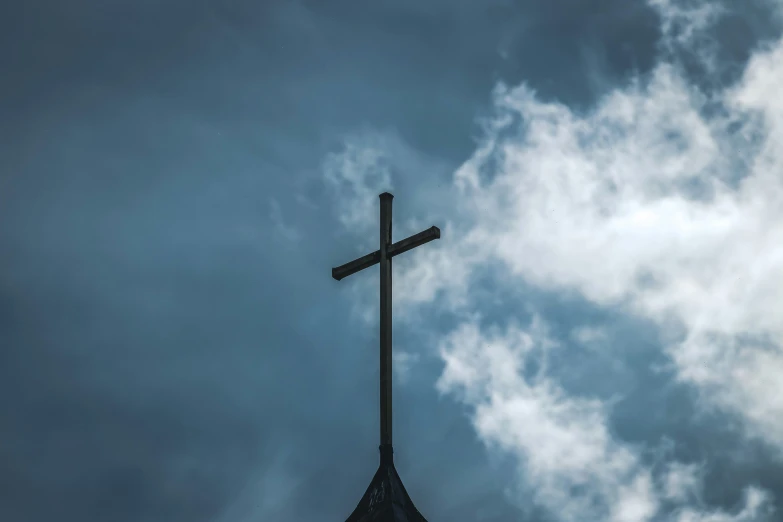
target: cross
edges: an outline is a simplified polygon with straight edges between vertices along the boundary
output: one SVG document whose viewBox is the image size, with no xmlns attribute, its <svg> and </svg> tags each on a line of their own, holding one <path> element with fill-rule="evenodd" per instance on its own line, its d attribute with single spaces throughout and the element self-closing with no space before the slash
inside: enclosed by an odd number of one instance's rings
<svg viewBox="0 0 783 522">
<path fill-rule="evenodd" d="M 435 226 L 392 244 L 392 207 L 393 195 L 387 192 L 380 194 L 380 249 L 341 266 L 332 269 L 332 277 L 338 281 L 344 278 L 376 264 L 380 264 L 380 440 L 381 460 L 391 462 L 392 454 L 392 283 L 392 258 L 416 247 L 440 238 L 440 230 Z"/>
</svg>

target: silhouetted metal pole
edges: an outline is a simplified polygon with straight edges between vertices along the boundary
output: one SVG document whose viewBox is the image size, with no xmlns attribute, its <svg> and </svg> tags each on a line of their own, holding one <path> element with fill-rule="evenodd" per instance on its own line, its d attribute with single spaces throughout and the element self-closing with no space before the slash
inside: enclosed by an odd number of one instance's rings
<svg viewBox="0 0 783 522">
<path fill-rule="evenodd" d="M 380 323 L 380 443 L 382 452 L 392 447 L 392 428 L 393 424 L 392 411 L 392 260 L 387 251 L 391 245 L 392 231 L 392 211 L 393 195 L 386 192 L 380 195 Z"/>
</svg>

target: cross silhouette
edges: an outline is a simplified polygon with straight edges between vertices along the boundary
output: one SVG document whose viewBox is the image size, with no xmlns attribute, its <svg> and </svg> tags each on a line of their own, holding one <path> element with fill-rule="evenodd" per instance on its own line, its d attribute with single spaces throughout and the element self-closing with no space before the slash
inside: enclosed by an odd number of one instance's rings
<svg viewBox="0 0 783 522">
<path fill-rule="evenodd" d="M 392 428 L 392 258 L 396 256 L 440 237 L 440 230 L 435 226 L 395 243 L 392 243 L 392 194 L 385 192 L 380 195 L 380 249 L 341 266 L 332 269 L 332 277 L 338 281 L 346 277 L 376 264 L 380 264 L 380 442 L 381 464 L 369 488 L 348 521 L 381 520 L 386 521 L 409 520 L 424 521 L 409 498 L 393 466 Z"/>
</svg>

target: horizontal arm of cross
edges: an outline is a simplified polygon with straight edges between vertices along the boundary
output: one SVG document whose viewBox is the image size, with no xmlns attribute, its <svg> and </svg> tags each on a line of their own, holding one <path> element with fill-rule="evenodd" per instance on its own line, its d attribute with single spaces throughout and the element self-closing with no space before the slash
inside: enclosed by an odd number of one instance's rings
<svg viewBox="0 0 783 522">
<path fill-rule="evenodd" d="M 380 262 L 380 250 L 377 250 L 372 253 L 340 266 L 332 269 L 332 277 L 338 281 L 346 277 L 376 264 Z"/>
<path fill-rule="evenodd" d="M 440 239 L 440 229 L 435 226 L 393 244 L 388 247 L 388 255 L 390 258 L 408 251 L 414 248 L 436 239 Z M 380 249 L 374 252 L 366 255 L 353 261 L 332 269 L 332 277 L 338 281 L 346 277 L 376 264 L 380 262 Z"/>
<path fill-rule="evenodd" d="M 404 239 L 391 245 L 388 250 L 388 254 L 390 258 L 396 256 L 428 242 L 440 238 L 440 229 L 433 225 L 431 228 Z"/>
</svg>

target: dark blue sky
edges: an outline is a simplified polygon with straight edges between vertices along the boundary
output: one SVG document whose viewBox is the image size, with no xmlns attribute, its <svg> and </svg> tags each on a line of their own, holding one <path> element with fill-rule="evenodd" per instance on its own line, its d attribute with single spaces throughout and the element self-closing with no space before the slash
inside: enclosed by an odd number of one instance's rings
<svg viewBox="0 0 783 522">
<path fill-rule="evenodd" d="M 377 466 L 377 274 L 372 270 L 336 283 L 329 270 L 376 247 L 377 193 L 391 189 L 395 196 L 395 240 L 434 224 L 445 230 L 442 239 L 397 264 L 399 313 L 395 323 L 395 435 L 397 467 L 418 509 L 431 521 L 571 521 L 577 508 L 587 520 L 756 521 L 769 506 L 783 509 L 781 384 L 759 370 L 781 364 L 781 332 L 770 310 L 738 314 L 742 302 L 780 303 L 779 236 L 783 217 L 775 205 L 782 157 L 769 152 L 783 135 L 773 121 L 783 115 L 772 87 L 783 74 L 783 61 L 774 57 L 782 29 L 773 2 L 726 3 L 728 11 L 700 26 L 702 2 L 640 0 L 289 2 L 266 0 L 40 1 L 0 6 L 0 521 L 322 521 L 344 519 L 355 507 Z M 657 182 L 704 186 L 741 163 L 755 184 L 740 196 L 715 188 L 743 220 L 711 228 L 720 214 L 650 203 Z M 611 226 L 597 220 L 577 233 L 586 172 L 614 172 L 615 210 L 634 197 L 651 212 L 619 211 Z M 769 124 L 747 141 L 735 125 L 751 112 Z M 728 273 L 763 279 L 765 285 L 716 286 Z M 666 93 L 701 92 L 710 102 L 680 102 Z M 669 125 L 691 145 L 660 145 Z M 621 120 L 623 94 L 640 119 L 604 126 Z M 533 338 L 531 352 L 513 331 L 516 323 Z M 722 127 L 711 103 L 737 118 Z M 721 388 L 722 375 L 734 375 L 740 384 Z M 765 498 L 755 512 L 749 486 Z M 473 171 L 481 186 L 460 188 Z M 725 518 L 679 518 L 723 511 Z M 729 347 L 723 359 L 704 347 Z M 504 94 L 498 84 L 532 91 Z M 656 245 L 668 245 L 662 267 Z M 655 76 L 669 63 L 677 72 Z M 699 486 L 681 485 L 697 475 Z"/>
</svg>

